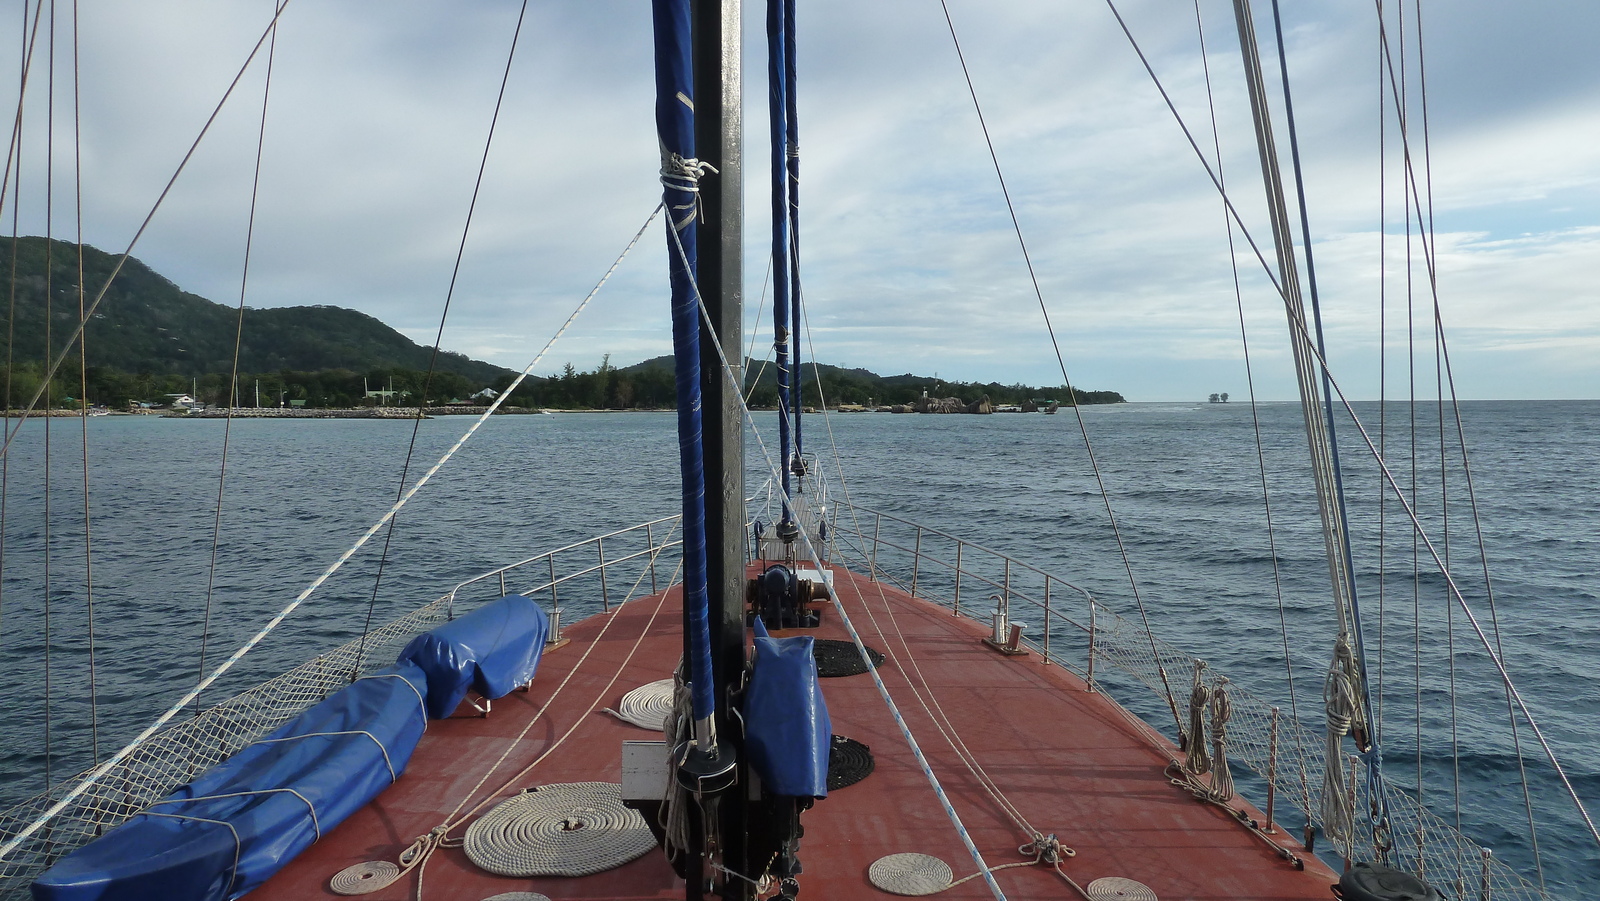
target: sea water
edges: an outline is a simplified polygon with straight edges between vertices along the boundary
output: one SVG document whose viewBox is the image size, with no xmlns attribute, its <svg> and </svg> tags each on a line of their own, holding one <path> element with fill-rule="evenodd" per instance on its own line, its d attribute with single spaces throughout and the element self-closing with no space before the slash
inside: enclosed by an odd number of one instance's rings
<svg viewBox="0 0 1600 901">
<path fill-rule="evenodd" d="M 198 680 L 202 639 L 209 668 L 237 648 L 352 544 L 468 428 L 469 420 L 199 420 L 102 416 L 88 421 L 86 530 L 83 423 L 67 420 L 46 422 L 29 421 L 4 461 L 4 557 L 0 585 L 0 694 L 10 719 L 0 744 L 0 807 L 117 749 Z M 953 416 L 858 414 L 806 417 L 805 442 L 842 498 L 973 541 L 1070 580 L 1262 697 L 1291 711 L 1285 645 L 1296 687 L 1292 710 L 1320 729 L 1322 681 L 1335 632 L 1326 561 L 1298 404 L 1227 404 L 1127 404 L 1040 415 Z M 1600 807 L 1600 573 L 1600 402 L 1464 402 L 1458 422 L 1449 405 L 1359 404 L 1339 421 L 1341 460 L 1372 680 L 1380 683 L 1388 777 L 1422 789 L 1434 811 L 1530 874 L 1530 841 L 1503 690 L 1489 653 L 1451 594 L 1398 497 L 1411 507 L 1586 803 Z M 387 620 L 494 566 L 677 510 L 677 451 L 672 414 L 597 413 L 495 417 L 366 548 L 206 696 L 218 700 L 360 634 L 365 622 Z M 1577 898 L 1600 892 L 1600 853 L 1524 722 L 1520 734 L 1550 887 Z M 1172 731 L 1166 704 L 1142 689 L 1118 696 L 1147 719 Z M 748 488 L 756 494 L 764 481 L 762 445 L 747 441 Z M 89 705 L 89 585 L 93 585 L 95 705 Z M 1472 465 L 1470 485 L 1461 466 L 1461 433 Z M 1384 450 L 1388 476 L 1375 463 L 1368 441 Z M 47 689 L 44 597 L 50 597 Z M 763 421 L 762 438 L 770 450 L 776 428 Z M 1189 674 L 1173 674 L 1181 702 Z"/>
</svg>

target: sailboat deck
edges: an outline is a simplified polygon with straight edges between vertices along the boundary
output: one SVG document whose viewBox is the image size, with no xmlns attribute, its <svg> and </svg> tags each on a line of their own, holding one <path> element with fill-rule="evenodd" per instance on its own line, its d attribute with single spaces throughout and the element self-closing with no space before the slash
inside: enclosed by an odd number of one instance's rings
<svg viewBox="0 0 1600 901">
<path fill-rule="evenodd" d="M 1336 876 L 1282 832 L 1277 838 L 1306 858 L 1306 871 L 1295 870 L 1224 812 L 1172 785 L 1163 773 L 1172 749 L 1158 736 L 1061 667 L 1042 665 L 1037 655 L 1004 657 L 982 644 L 983 627 L 883 584 L 836 567 L 835 589 L 865 642 L 888 655 L 879 672 L 989 867 L 1025 860 L 1016 848 L 1027 840 L 939 732 L 930 709 L 945 716 L 978 763 L 1027 821 L 1077 851 L 1062 870 L 1081 886 L 1106 875 L 1137 880 L 1165 899 L 1327 898 Z M 260 899 L 334 897 L 328 879 L 346 866 L 370 860 L 392 860 L 412 839 L 447 821 L 458 804 L 468 809 L 518 771 L 556 746 L 516 787 L 572 781 L 619 781 L 622 742 L 654 737 L 601 711 L 639 685 L 669 676 L 680 655 L 682 631 L 677 589 L 624 604 L 567 628 L 570 643 L 548 653 L 530 690 L 499 699 L 487 719 L 464 714 L 432 724 L 398 783 L 331 832 L 253 894 Z M 870 745 L 877 768 L 861 782 L 833 792 L 803 816 L 803 898 L 891 897 L 868 884 L 867 867 L 884 855 L 912 851 L 939 856 L 961 877 L 977 871 L 868 675 L 823 680 L 834 732 Z M 458 848 L 441 848 L 426 866 L 421 897 L 427 901 L 477 901 L 502 892 L 530 891 L 560 898 L 682 899 L 685 888 L 658 852 L 597 876 L 509 879 L 480 872 Z M 1074 898 L 1080 895 L 1049 867 L 1025 865 L 994 875 L 1009 898 Z M 397 899 L 417 897 L 416 871 L 366 898 Z M 981 877 L 940 893 L 943 898 L 990 897 Z M 848 637 L 831 609 L 814 636 Z M 504 765 L 474 794 L 474 786 L 515 741 Z M 930 703 L 926 709 L 912 689 L 913 679 Z M 548 711 L 527 728 L 553 694 Z"/>
</svg>

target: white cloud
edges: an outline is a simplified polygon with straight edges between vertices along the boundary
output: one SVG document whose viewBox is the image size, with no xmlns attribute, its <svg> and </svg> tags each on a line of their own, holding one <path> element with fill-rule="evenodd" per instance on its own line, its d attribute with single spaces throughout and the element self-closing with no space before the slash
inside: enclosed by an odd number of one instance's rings
<svg viewBox="0 0 1600 901">
<path fill-rule="evenodd" d="M 947 377 L 1054 384 L 1061 379 L 942 17 L 928 3 L 819 0 L 801 9 L 803 252 L 810 317 L 821 358 L 888 371 L 938 372 Z M 1191 151 L 1109 13 L 1095 4 L 969 2 L 950 6 L 1074 381 L 1143 399 L 1188 398 L 1199 386 L 1243 394 L 1237 316 L 1219 204 Z M 254 306 L 331 302 L 371 312 L 421 341 L 433 336 L 518 4 L 508 0 L 458 6 L 403 0 L 374 15 L 368 3 L 296 1 L 289 6 L 278 42 L 249 297 Z M 1478 2 L 1428 12 L 1429 132 L 1443 300 L 1464 385 L 1484 396 L 1593 396 L 1600 388 L 1592 273 L 1600 215 L 1600 64 L 1580 37 L 1600 24 L 1589 4 L 1540 2 L 1509 10 Z M 519 369 L 602 273 L 656 201 L 648 14 L 636 1 L 532 6 L 452 306 L 446 345 Z M 124 244 L 267 20 L 266 3 L 126 0 L 84 8 L 85 231 L 91 242 L 111 250 Z M 1331 354 L 1352 393 L 1375 395 L 1377 283 L 1377 52 L 1371 10 L 1325 0 L 1288 9 L 1287 36 Z M 254 66 L 135 254 L 185 287 L 225 303 L 236 299 L 262 86 Z M 653 232 L 547 364 L 629 361 L 667 351 L 663 238 Z M 1231 193 L 1258 242 L 1269 241 L 1229 4 L 1205 0 L 1208 58 Z M 1211 152 L 1206 83 L 1188 9 L 1129 0 L 1118 4 L 1203 149 Z M 753 308 L 765 268 L 766 154 L 762 8 L 747 3 L 747 291 Z M 1293 389 L 1280 344 L 1285 325 L 1259 265 L 1242 241 L 1237 247 L 1261 393 L 1284 398 Z M 37 79 L 29 103 L 22 213 L 26 231 L 42 229 L 43 96 Z M 1390 165 L 1388 230 L 1401 229 L 1398 167 Z M 1276 61 L 1264 10 L 1258 10 L 1270 80 Z M 0 71 L 16 71 L 15 41 L 0 42 Z M 1396 289 L 1398 240 L 1391 238 L 1390 304 Z M 67 141 L 59 93 L 57 150 Z"/>
</svg>

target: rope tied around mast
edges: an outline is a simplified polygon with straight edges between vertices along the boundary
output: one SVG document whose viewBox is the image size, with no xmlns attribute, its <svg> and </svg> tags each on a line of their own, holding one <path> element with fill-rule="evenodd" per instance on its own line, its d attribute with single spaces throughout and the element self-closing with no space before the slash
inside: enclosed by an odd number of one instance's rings
<svg viewBox="0 0 1600 901">
<path fill-rule="evenodd" d="M 672 223 L 674 230 L 680 230 L 697 221 L 704 221 L 704 211 L 700 196 L 699 182 L 707 173 L 720 174 L 719 170 L 709 162 L 694 158 L 685 158 L 675 152 L 664 155 L 660 176 L 663 187 L 690 195 L 688 202 L 669 206 L 669 216 L 674 216 Z M 675 217 L 678 212 L 687 213 L 680 219 Z"/>
<path fill-rule="evenodd" d="M 1353 837 L 1351 812 L 1345 802 L 1342 738 L 1351 733 L 1359 746 L 1366 746 L 1367 722 L 1359 701 L 1356 666 L 1348 635 L 1343 633 L 1337 638 L 1324 689 L 1325 713 L 1327 728 L 1325 755 L 1325 778 L 1321 803 L 1324 832 L 1336 842 L 1348 843 Z"/>
</svg>

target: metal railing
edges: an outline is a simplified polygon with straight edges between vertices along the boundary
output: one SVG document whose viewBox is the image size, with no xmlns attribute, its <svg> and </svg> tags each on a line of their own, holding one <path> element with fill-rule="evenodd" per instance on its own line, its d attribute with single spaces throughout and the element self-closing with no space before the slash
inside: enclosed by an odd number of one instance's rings
<svg viewBox="0 0 1600 901">
<path fill-rule="evenodd" d="M 84 792 L 74 803 L 48 821 L 0 863 L 0 901 L 28 899 L 30 883 L 63 856 L 115 826 L 350 683 L 355 676 L 389 665 L 400 648 L 415 635 L 456 616 L 463 606 L 474 606 L 514 592 L 540 599 L 544 594 L 556 629 L 563 605 L 579 616 L 607 610 L 636 594 L 654 593 L 673 584 L 678 559 L 677 516 L 666 516 L 560 547 L 465 580 L 440 597 L 344 645 L 154 734 Z M 91 768 L 0 813 L 0 845 L 24 831 L 92 772 Z"/>
<path fill-rule="evenodd" d="M 858 561 L 872 579 L 886 581 L 914 596 L 950 608 L 952 612 L 982 621 L 984 617 L 998 611 L 1010 624 L 1024 626 L 1023 641 L 1038 652 L 1046 663 L 1055 663 L 1093 682 L 1096 603 L 1091 593 L 1076 584 L 1016 558 L 952 534 L 878 511 L 838 504 L 830 517 L 831 549 L 840 559 Z M 1039 618 L 1039 631 L 1030 635 L 1031 622 L 1018 620 L 1018 614 Z M 1076 599 L 1072 611 L 1062 609 L 1063 596 Z"/>
<path fill-rule="evenodd" d="M 830 548 L 835 560 L 953 612 L 980 621 L 997 611 L 1017 626 L 1016 615 L 1039 617 L 1038 631 L 1024 630 L 1022 641 L 1048 664 L 1058 665 L 1082 677 L 1092 692 L 1107 687 L 1095 675 L 1115 671 L 1118 691 L 1143 685 L 1166 709 L 1169 689 L 1203 662 L 1146 631 L 1074 583 L 1010 556 L 952 534 L 875 510 L 838 502 L 830 512 Z M 1337 851 L 1345 858 L 1388 859 L 1397 866 L 1423 873 L 1433 885 L 1459 901 L 1543 901 L 1554 898 L 1420 804 L 1412 793 L 1387 781 L 1384 786 L 1389 836 L 1375 835 L 1353 788 L 1341 789 L 1341 801 L 1354 813 L 1359 835 Z M 1227 729 L 1228 759 L 1255 774 L 1269 822 L 1279 798 L 1291 803 L 1300 818 L 1320 828 L 1325 735 L 1283 714 L 1278 707 L 1234 682 L 1226 685 L 1233 712 Z"/>
<path fill-rule="evenodd" d="M 647 578 L 651 595 L 660 590 L 663 574 L 660 567 L 667 565 L 665 576 L 670 579 L 676 568 L 677 556 L 668 553 L 681 547 L 681 538 L 675 538 L 680 515 L 665 516 L 574 543 L 502 566 L 458 583 L 444 596 L 450 616 L 458 599 L 488 584 L 499 592 L 483 600 L 506 596 L 515 582 L 524 582 L 513 592 L 535 598 L 548 594 L 549 613 L 556 616 L 563 603 L 577 604 L 576 614 L 610 610 L 617 590 L 624 591 L 622 601 L 630 599 L 635 588 L 641 589 Z M 614 589 L 609 570 L 623 568 L 623 589 Z"/>
</svg>

